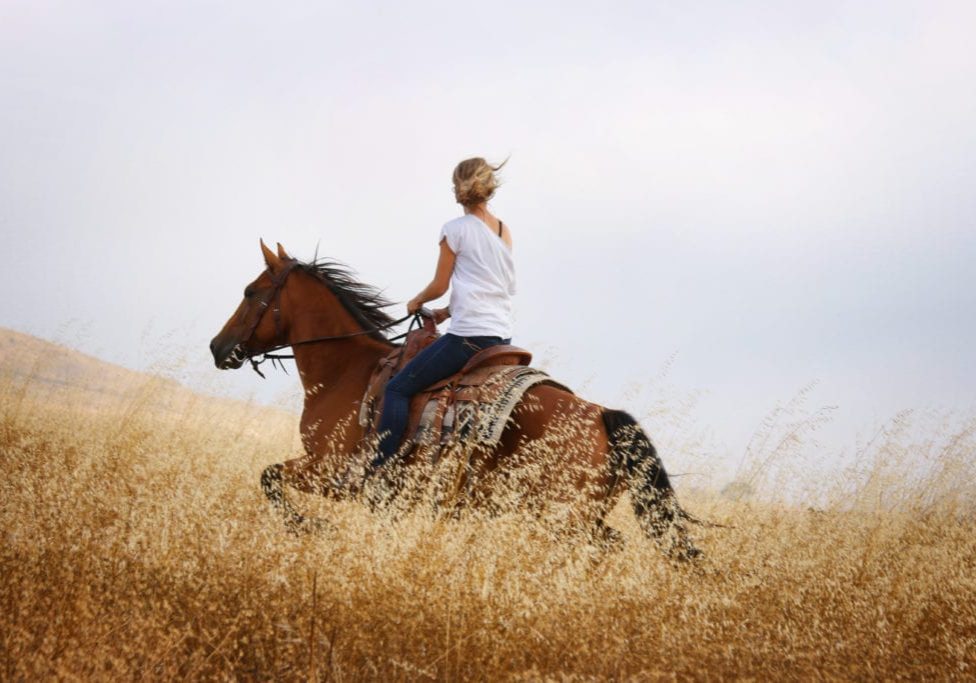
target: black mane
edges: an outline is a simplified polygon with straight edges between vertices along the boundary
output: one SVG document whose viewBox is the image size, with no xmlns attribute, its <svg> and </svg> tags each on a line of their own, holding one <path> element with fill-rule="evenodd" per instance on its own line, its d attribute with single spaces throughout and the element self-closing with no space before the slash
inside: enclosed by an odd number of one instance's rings
<svg viewBox="0 0 976 683">
<path fill-rule="evenodd" d="M 378 288 L 358 281 L 348 267 L 336 261 L 317 258 L 311 262 L 298 262 L 297 267 L 326 285 L 346 309 L 364 329 L 387 328 L 397 320 L 384 311 L 393 304 L 384 297 Z M 390 343 L 383 331 L 374 331 L 369 336 L 379 341 Z"/>
</svg>

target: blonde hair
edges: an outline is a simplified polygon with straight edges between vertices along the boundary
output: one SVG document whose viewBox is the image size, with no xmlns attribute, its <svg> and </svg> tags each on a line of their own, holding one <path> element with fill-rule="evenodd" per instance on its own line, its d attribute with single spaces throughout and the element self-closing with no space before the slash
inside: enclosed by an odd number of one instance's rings
<svg viewBox="0 0 976 683">
<path fill-rule="evenodd" d="M 489 200 L 494 194 L 500 183 L 495 173 L 507 163 L 507 159 L 497 166 L 490 165 L 484 158 L 474 157 L 460 162 L 455 168 L 453 174 L 454 193 L 457 202 L 466 207 L 472 206 Z"/>
</svg>

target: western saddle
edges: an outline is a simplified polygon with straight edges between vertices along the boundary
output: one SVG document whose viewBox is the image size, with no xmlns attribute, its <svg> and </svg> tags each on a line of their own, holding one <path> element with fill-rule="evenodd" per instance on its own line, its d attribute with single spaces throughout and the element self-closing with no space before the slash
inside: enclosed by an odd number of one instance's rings
<svg viewBox="0 0 976 683">
<path fill-rule="evenodd" d="M 469 405 L 490 402 L 497 397 L 499 382 L 492 382 L 493 378 L 514 366 L 528 366 L 532 359 L 531 352 L 511 345 L 496 345 L 477 352 L 460 371 L 428 387 L 411 399 L 408 422 L 403 441 L 423 441 L 430 445 L 441 445 L 444 435 L 452 429 L 455 404 L 466 401 Z M 381 360 L 372 375 L 360 406 L 359 421 L 365 429 L 365 439 L 375 436 L 382 408 L 384 390 L 390 379 L 422 350 L 435 341 L 440 335 L 430 314 L 421 314 L 422 326 L 407 333 L 404 343 Z"/>
</svg>

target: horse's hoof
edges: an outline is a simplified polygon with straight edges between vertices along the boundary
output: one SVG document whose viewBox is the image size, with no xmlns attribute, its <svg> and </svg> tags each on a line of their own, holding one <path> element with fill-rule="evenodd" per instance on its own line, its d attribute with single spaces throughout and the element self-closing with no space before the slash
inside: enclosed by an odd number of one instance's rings
<svg viewBox="0 0 976 683">
<path fill-rule="evenodd" d="M 326 520 L 317 518 L 308 521 L 309 533 L 313 533 L 317 535 L 320 535 L 331 532 L 335 530 L 335 526 Z"/>
<path fill-rule="evenodd" d="M 703 557 L 703 552 L 698 548 L 687 538 L 676 539 L 669 550 L 668 554 L 669 558 L 678 562 L 695 562 Z"/>
<path fill-rule="evenodd" d="M 624 547 L 624 541 L 623 534 L 616 529 L 602 523 L 594 534 L 594 544 L 602 553 L 613 553 L 620 552 Z"/>
<path fill-rule="evenodd" d="M 300 515 L 295 515 L 285 521 L 285 528 L 288 533 L 295 536 L 303 535 L 306 524 L 306 520 L 304 516 Z"/>
<path fill-rule="evenodd" d="M 334 528 L 330 523 L 325 520 L 316 518 L 307 518 L 301 515 L 296 515 L 296 517 L 286 523 L 286 528 L 289 533 L 295 536 L 319 535 L 326 532 L 332 531 Z"/>
</svg>

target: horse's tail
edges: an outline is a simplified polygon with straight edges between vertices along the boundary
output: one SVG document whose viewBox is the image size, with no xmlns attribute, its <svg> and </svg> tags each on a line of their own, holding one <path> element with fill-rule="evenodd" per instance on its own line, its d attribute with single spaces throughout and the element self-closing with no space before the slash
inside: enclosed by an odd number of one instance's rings
<svg viewBox="0 0 976 683">
<path fill-rule="evenodd" d="M 687 558 L 696 557 L 700 552 L 691 542 L 681 522 L 702 523 L 682 509 L 678 503 L 668 475 L 650 439 L 635 419 L 625 411 L 604 409 L 601 416 L 609 439 L 611 468 L 616 477 L 623 477 L 627 484 L 635 514 L 642 529 L 652 539 L 660 541 L 667 535 L 671 536 L 672 544 L 668 552 Z"/>
</svg>

